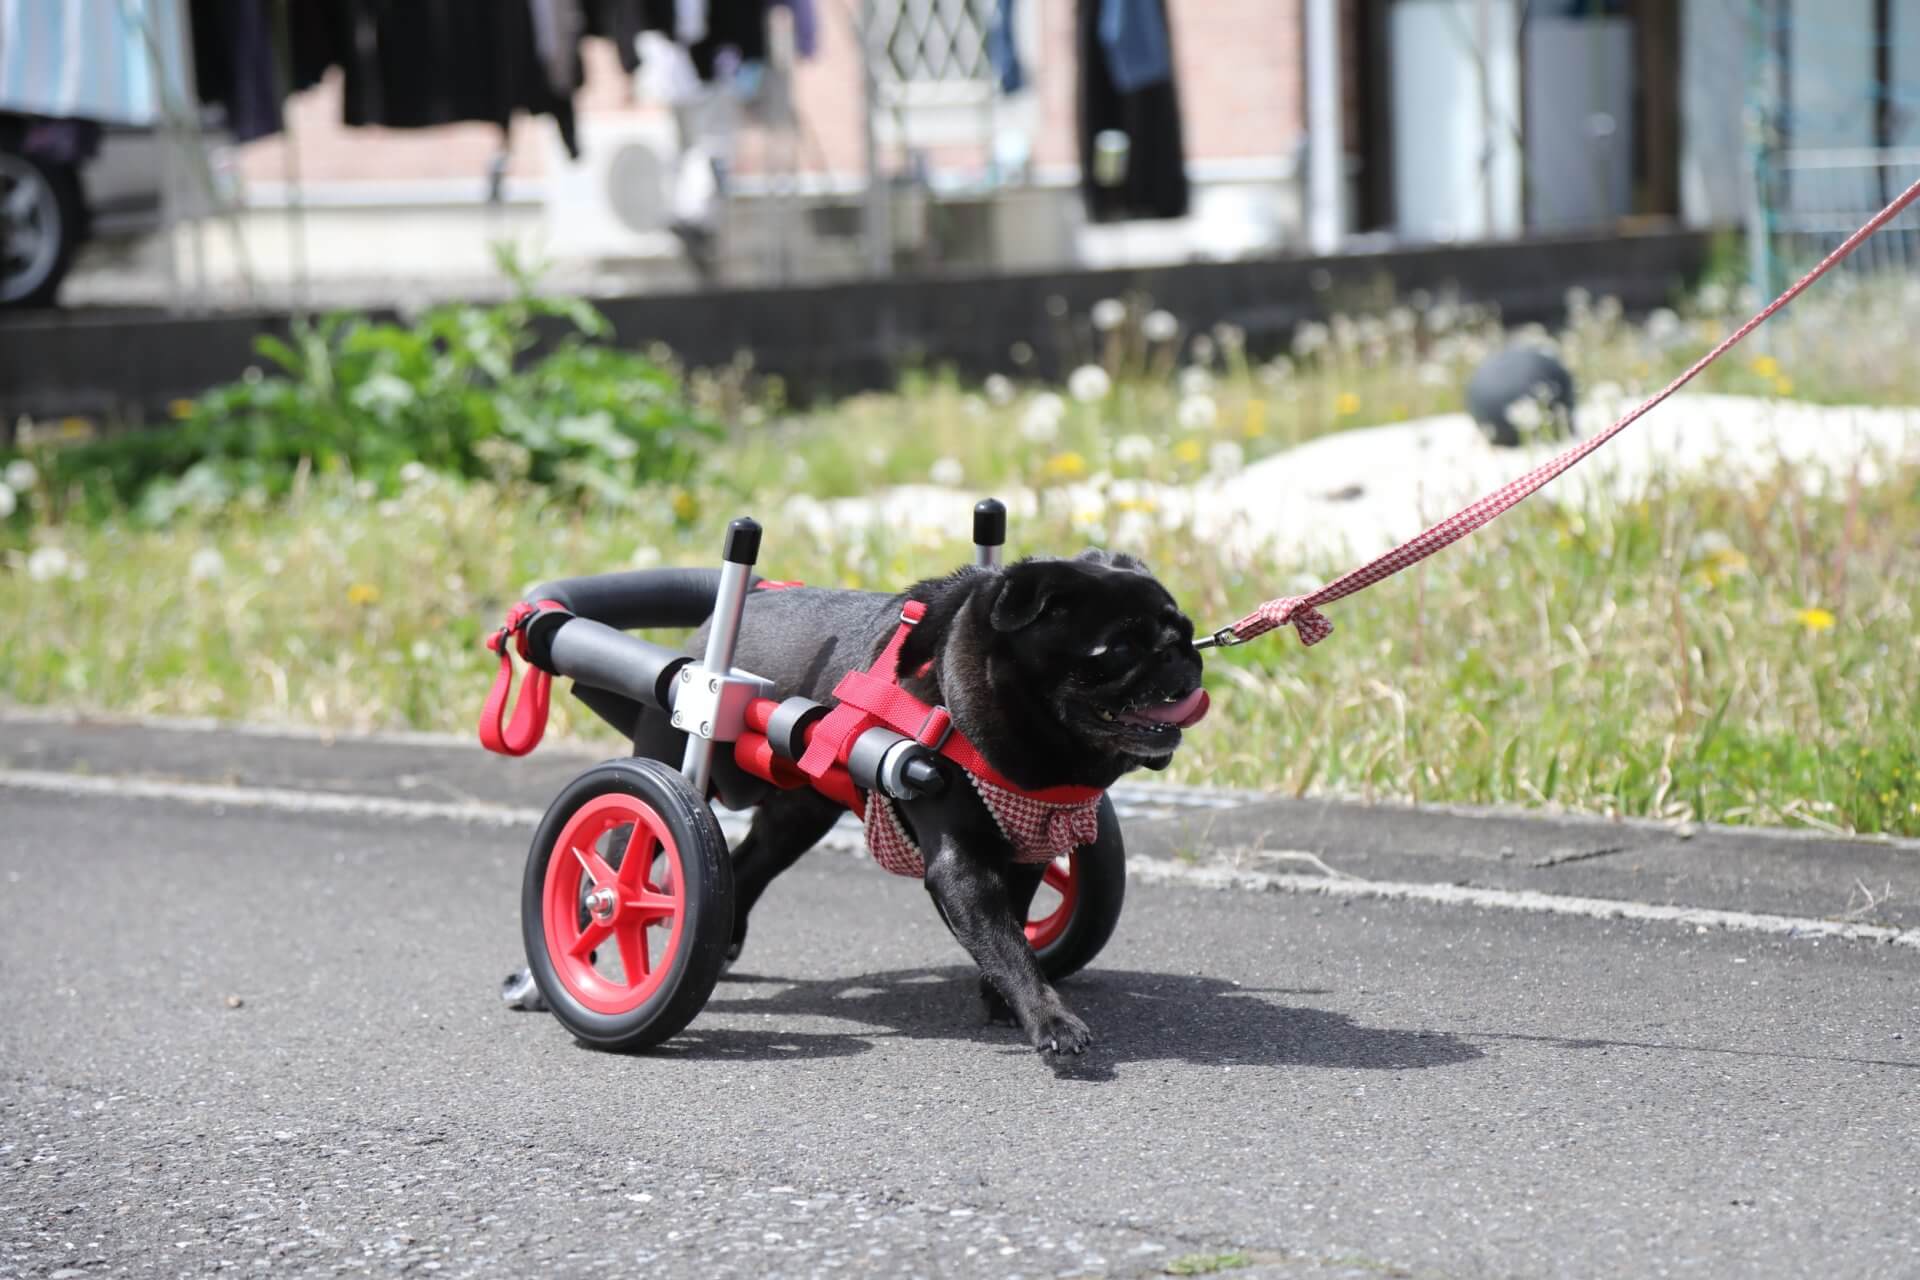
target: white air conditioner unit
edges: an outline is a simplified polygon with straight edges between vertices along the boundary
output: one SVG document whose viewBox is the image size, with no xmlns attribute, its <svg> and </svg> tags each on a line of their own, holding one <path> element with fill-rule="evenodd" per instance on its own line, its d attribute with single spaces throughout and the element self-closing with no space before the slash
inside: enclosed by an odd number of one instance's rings
<svg viewBox="0 0 1920 1280">
<path fill-rule="evenodd" d="M 552 145 L 544 187 L 547 230 L 551 252 L 558 258 L 594 260 L 676 257 L 680 253 L 679 241 L 667 230 L 671 217 L 670 196 L 679 153 L 673 123 L 665 116 L 640 115 L 613 117 L 583 114 L 579 117 L 581 158 L 572 161 L 555 139 Z"/>
</svg>

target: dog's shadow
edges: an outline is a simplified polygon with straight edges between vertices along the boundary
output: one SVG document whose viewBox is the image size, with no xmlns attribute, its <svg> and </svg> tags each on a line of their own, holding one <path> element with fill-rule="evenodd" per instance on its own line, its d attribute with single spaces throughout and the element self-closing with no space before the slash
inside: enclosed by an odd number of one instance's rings
<svg viewBox="0 0 1920 1280">
<path fill-rule="evenodd" d="M 1094 1029 L 1097 1044 L 1086 1058 L 1059 1062 L 1061 1070 L 1085 1079 L 1110 1079 L 1117 1064 L 1170 1060 L 1205 1066 L 1277 1066 L 1401 1071 L 1465 1063 L 1483 1057 L 1481 1049 L 1449 1033 L 1362 1026 L 1349 1016 L 1284 999 L 1328 994 L 1323 990 L 1255 990 L 1216 978 L 1096 968 L 1062 985 L 1070 1004 Z M 974 969 L 955 967 L 898 970 L 814 981 L 731 973 L 707 1006 L 707 1014 L 823 1018 L 865 1025 L 870 1032 L 796 1033 L 775 1037 L 779 1044 L 734 1043 L 744 1033 L 694 1024 L 681 1051 L 689 1056 L 774 1057 L 836 1056 L 865 1049 L 875 1037 L 1000 1041 L 1011 1051 L 1030 1052 L 1017 1031 L 985 1024 Z"/>
</svg>

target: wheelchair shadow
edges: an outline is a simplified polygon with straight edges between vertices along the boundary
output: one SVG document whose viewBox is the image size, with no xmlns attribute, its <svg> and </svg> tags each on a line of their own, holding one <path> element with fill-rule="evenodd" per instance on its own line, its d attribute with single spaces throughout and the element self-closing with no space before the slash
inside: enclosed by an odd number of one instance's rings
<svg viewBox="0 0 1920 1280">
<path fill-rule="evenodd" d="M 1088 1057 L 1058 1063 L 1061 1074 L 1092 1080 L 1114 1079 L 1113 1067 L 1128 1063 L 1176 1061 L 1201 1066 L 1273 1066 L 1402 1071 L 1466 1063 L 1484 1056 L 1479 1047 L 1448 1033 L 1361 1026 L 1350 1017 L 1285 999 L 1328 994 L 1324 989 L 1251 989 L 1211 977 L 1117 970 L 1091 970 L 1070 980 L 1061 987 L 1069 1003 L 1093 1028 L 1097 1042 Z M 797 980 L 732 973 L 709 1001 L 706 1013 L 824 1019 L 863 1024 L 873 1030 L 862 1033 L 791 1033 L 702 1028 L 699 1021 L 659 1051 L 689 1056 L 758 1059 L 841 1056 L 869 1050 L 877 1039 L 893 1037 L 1005 1044 L 1009 1052 L 1031 1053 L 1017 1030 L 985 1024 L 972 967 L 906 969 L 823 980 Z"/>
</svg>

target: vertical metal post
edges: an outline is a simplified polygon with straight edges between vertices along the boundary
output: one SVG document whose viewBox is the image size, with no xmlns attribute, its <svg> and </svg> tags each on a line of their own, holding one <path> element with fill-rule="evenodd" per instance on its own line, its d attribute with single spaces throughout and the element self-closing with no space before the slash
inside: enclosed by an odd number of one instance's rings
<svg viewBox="0 0 1920 1280">
<path fill-rule="evenodd" d="M 731 673 L 747 589 L 750 584 L 762 533 L 761 525 L 749 518 L 736 519 L 729 524 L 723 555 L 723 565 L 702 666 L 711 675 L 724 676 Z M 681 770 L 699 794 L 705 795 L 709 784 L 716 743 L 712 737 L 697 733 L 698 726 L 690 726 Z M 683 667 L 682 679 L 692 673 Z"/>
<path fill-rule="evenodd" d="M 1493 189 L 1495 156 L 1492 72 L 1492 0 L 1477 0 L 1475 12 L 1475 46 L 1477 58 L 1481 154 L 1479 167 L 1481 204 L 1483 221 L 1479 238 L 1491 240 L 1495 234 L 1496 203 Z"/>
<path fill-rule="evenodd" d="M 1307 118 L 1309 137 L 1308 176 L 1308 228 L 1310 248 L 1319 255 L 1336 252 L 1345 233 L 1345 148 L 1340 69 L 1340 33 L 1338 0 L 1306 0 Z"/>
<path fill-rule="evenodd" d="M 1758 297 L 1767 298 L 1772 291 L 1771 228 L 1767 197 L 1767 159 L 1774 114 L 1777 103 L 1773 61 L 1775 45 L 1768 28 L 1769 0 L 1749 0 L 1749 95 L 1745 114 L 1747 130 L 1746 201 L 1747 246 L 1750 281 Z M 1760 332 L 1761 349 L 1765 349 L 1770 334 Z"/>
<path fill-rule="evenodd" d="M 988 498 L 975 505 L 973 520 L 973 537 L 976 565 L 990 567 L 999 565 L 1002 561 L 1006 530 L 1006 507 L 996 499 Z"/>
<path fill-rule="evenodd" d="M 866 187 L 862 230 L 868 274 L 877 278 L 888 274 L 892 258 L 888 193 L 880 171 L 879 142 L 876 119 L 881 107 L 876 59 L 885 51 L 876 49 L 873 37 L 875 26 L 874 0 L 860 0 L 860 13 L 857 21 L 862 70 Z"/>
</svg>

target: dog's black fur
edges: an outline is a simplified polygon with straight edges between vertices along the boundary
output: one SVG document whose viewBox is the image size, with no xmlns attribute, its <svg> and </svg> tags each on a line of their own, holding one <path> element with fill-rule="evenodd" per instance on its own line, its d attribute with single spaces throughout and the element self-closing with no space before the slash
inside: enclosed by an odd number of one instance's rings
<svg viewBox="0 0 1920 1280">
<path fill-rule="evenodd" d="M 903 647 L 899 667 L 906 687 L 925 702 L 947 706 L 957 729 L 974 743 L 992 766 L 1022 787 L 1108 786 L 1132 768 L 1165 768 L 1181 738 L 1180 728 L 1124 717 L 1145 706 L 1179 700 L 1199 687 L 1202 665 L 1190 621 L 1140 561 L 1090 551 L 1074 559 L 1029 559 L 1001 568 L 972 567 L 918 583 L 903 595 L 806 588 L 752 592 L 745 611 L 735 665 L 774 681 L 780 695 L 827 701 L 845 672 L 870 665 L 895 631 L 905 599 L 924 601 L 928 610 Z M 1021 928 L 1045 868 L 1020 864 L 975 791 L 951 773 L 942 795 L 898 806 L 926 860 L 926 886 L 943 920 L 979 965 L 990 1016 L 1015 1022 L 1042 1053 L 1080 1054 L 1092 1037 L 1042 974 Z M 825 835 L 841 814 L 838 805 L 808 790 L 774 792 L 757 808 L 750 832 L 735 851 L 735 953 L 744 944 L 750 910 L 774 878 Z M 704 648 L 704 627 L 688 645 L 695 654 Z"/>
</svg>

